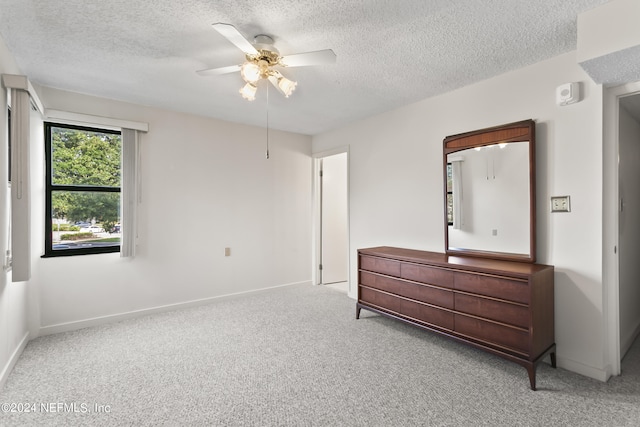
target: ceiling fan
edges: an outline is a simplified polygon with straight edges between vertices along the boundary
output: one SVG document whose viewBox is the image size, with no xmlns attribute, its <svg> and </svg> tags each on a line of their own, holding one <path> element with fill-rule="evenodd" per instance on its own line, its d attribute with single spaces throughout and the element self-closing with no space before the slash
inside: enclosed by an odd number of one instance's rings
<svg viewBox="0 0 640 427">
<path fill-rule="evenodd" d="M 245 53 L 246 61 L 242 64 L 196 71 L 200 76 L 219 75 L 240 71 L 241 75 L 246 83 L 240 90 L 243 98 L 251 101 L 255 99 L 257 84 L 261 79 L 268 79 L 285 97 L 289 97 L 295 89 L 297 82 L 288 79 L 275 67 L 293 67 L 330 64 L 336 63 L 336 54 L 330 49 L 280 56 L 279 52 L 273 45 L 273 37 L 261 34 L 254 37 L 254 43 L 250 43 L 233 25 L 222 23 L 213 24 L 214 29 Z"/>
</svg>

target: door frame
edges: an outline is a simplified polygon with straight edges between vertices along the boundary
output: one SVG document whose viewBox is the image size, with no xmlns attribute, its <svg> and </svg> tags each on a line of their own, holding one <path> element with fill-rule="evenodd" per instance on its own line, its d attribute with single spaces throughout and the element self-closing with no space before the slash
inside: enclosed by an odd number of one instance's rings
<svg viewBox="0 0 640 427">
<path fill-rule="evenodd" d="M 349 292 L 351 296 L 351 283 L 350 279 L 351 263 L 350 230 L 350 195 L 349 150 L 349 146 L 340 147 L 312 154 L 313 162 L 313 188 L 312 190 L 313 210 L 312 253 L 312 282 L 315 286 L 321 284 L 321 272 L 319 267 L 322 254 L 321 223 L 321 209 L 322 205 L 321 200 L 322 199 L 320 174 L 321 162 L 323 158 L 339 154 L 346 153 L 347 157 L 347 221 L 347 235 L 348 257 L 347 261 L 348 271 L 347 279 Z"/>
<path fill-rule="evenodd" d="M 619 242 L 619 102 L 621 98 L 631 95 L 640 93 L 640 82 L 634 82 L 604 89 L 603 98 L 603 192 L 602 196 L 603 210 L 603 284 L 604 336 L 604 347 L 605 369 L 607 378 L 612 375 L 621 375 L 619 287 L 619 259 L 618 254 Z"/>
</svg>

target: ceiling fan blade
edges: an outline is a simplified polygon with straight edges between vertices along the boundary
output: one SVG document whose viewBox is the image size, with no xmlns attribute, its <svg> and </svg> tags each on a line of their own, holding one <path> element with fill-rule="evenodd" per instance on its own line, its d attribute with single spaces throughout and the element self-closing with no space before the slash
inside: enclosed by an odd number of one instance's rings
<svg viewBox="0 0 640 427">
<path fill-rule="evenodd" d="M 233 65 L 231 66 L 221 67 L 217 68 L 205 69 L 196 71 L 197 75 L 204 76 L 219 75 L 226 74 L 238 71 L 240 71 L 241 65 Z"/>
<path fill-rule="evenodd" d="M 256 55 L 258 53 L 254 46 L 231 24 L 220 23 L 216 23 L 211 26 L 217 31 L 228 40 L 236 46 L 241 50 L 247 54 Z"/>
<path fill-rule="evenodd" d="M 326 49 L 317 51 L 288 55 L 281 58 L 280 62 L 283 66 L 292 67 L 306 66 L 317 65 L 332 64 L 336 62 L 336 54 L 330 49 Z"/>
</svg>

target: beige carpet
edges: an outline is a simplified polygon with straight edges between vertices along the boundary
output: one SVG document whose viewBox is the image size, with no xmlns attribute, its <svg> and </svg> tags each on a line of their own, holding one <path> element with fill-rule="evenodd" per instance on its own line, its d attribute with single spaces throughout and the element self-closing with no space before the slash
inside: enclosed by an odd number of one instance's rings
<svg viewBox="0 0 640 427">
<path fill-rule="evenodd" d="M 640 426 L 640 344 L 636 342 L 623 364 L 624 375 L 603 383 L 543 364 L 538 368 L 538 391 L 530 391 L 526 370 L 516 364 L 363 310 L 361 320 L 355 320 L 355 302 L 341 292 L 322 286 L 293 286 L 219 301 L 207 306 L 149 316 L 78 331 L 39 338 L 29 343 L 0 396 L 0 403 L 29 405 L 30 413 L 0 412 L 0 425 L 15 426 L 45 425 L 170 426 L 499 426 Z"/>
</svg>

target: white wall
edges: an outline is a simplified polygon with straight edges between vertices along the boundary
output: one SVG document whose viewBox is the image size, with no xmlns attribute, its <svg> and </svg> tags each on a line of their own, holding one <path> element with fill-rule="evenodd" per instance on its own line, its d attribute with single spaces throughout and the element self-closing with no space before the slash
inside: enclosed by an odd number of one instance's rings
<svg viewBox="0 0 640 427">
<path fill-rule="evenodd" d="M 47 108 L 149 123 L 149 132 L 141 137 L 142 165 L 142 204 L 139 211 L 140 235 L 137 256 L 132 260 L 123 260 L 116 254 L 107 254 L 39 259 L 35 267 L 40 291 L 41 333 L 49 333 L 102 322 L 103 317 L 230 294 L 307 281 L 311 280 L 311 137 L 270 130 L 270 160 L 265 159 L 266 134 L 264 129 L 134 105 L 39 87 L 42 101 Z M 224 257 L 224 247 L 231 247 L 231 257 Z"/>
<path fill-rule="evenodd" d="M 636 0 L 610 0 L 604 4 L 586 11 L 578 15 L 577 24 L 577 60 L 586 72 L 592 77 L 595 82 L 608 86 L 612 86 L 640 80 L 640 27 L 636 24 L 640 14 L 640 3 Z"/>
<path fill-rule="evenodd" d="M 619 112 L 620 125 L 619 130 L 619 151 L 620 155 L 619 172 L 619 196 L 624 202 L 624 207 L 619 216 L 619 226 L 620 230 L 619 243 L 620 248 L 619 273 L 620 344 L 621 348 L 621 357 L 625 354 L 640 331 L 640 284 L 637 280 L 640 276 L 640 264 L 637 259 L 640 252 L 640 224 L 638 220 L 640 216 L 640 167 L 640 124 L 621 106 Z"/>
<path fill-rule="evenodd" d="M 640 4 L 635 0 L 615 0 L 583 12 L 578 16 L 577 23 L 578 30 L 577 51 L 576 50 L 578 63 L 595 58 L 603 57 L 612 53 L 636 47 L 640 42 L 640 28 L 637 24 L 637 18 L 640 13 Z"/>
<path fill-rule="evenodd" d="M 26 344 L 29 336 L 29 310 L 31 293 L 29 284 L 23 282 L 11 283 L 11 273 L 2 268 L 0 272 L 0 390 L 4 384 L 10 371 Z M 0 103 L 0 260 L 0 265 L 4 265 L 6 251 L 10 248 L 8 244 L 10 201 L 10 192 L 8 181 L 8 149 L 7 102 L 8 98 L 7 91 L 4 87 L 0 87 L 0 98 L 4 101 Z M 2 39 L 0 39 L 0 73 L 19 74 L 20 72 L 13 58 Z"/>
<path fill-rule="evenodd" d="M 444 248 L 444 213 L 442 143 L 446 136 L 531 118 L 536 120 L 537 158 L 537 262 L 555 265 L 555 324 L 558 366 L 602 380 L 606 379 L 603 342 L 602 223 L 602 88 L 594 84 L 576 62 L 575 51 L 461 89 L 351 124 L 347 127 L 313 137 L 313 152 L 350 145 L 350 200 L 351 282 L 357 283 L 356 249 L 379 245 L 397 246 L 442 252 Z M 566 82 L 582 82 L 583 102 L 564 107 L 556 106 L 554 96 L 556 87 Z M 549 214 L 549 197 L 555 195 L 571 195 L 572 213 Z"/>
</svg>

